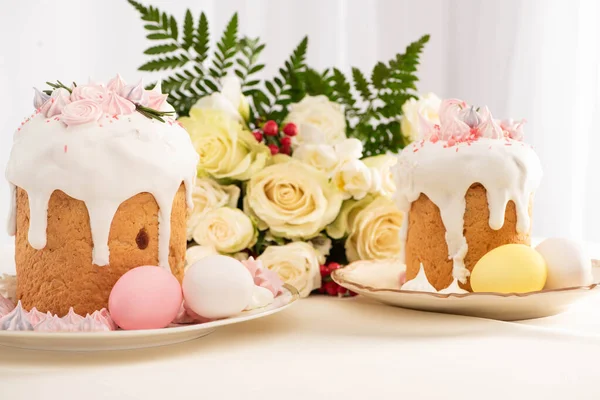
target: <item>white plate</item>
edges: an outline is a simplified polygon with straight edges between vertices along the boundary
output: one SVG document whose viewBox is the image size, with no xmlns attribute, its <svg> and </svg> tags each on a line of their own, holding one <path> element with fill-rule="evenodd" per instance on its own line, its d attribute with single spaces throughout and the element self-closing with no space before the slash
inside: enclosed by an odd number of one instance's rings
<svg viewBox="0 0 600 400">
<path fill-rule="evenodd" d="M 260 318 L 276 313 L 285 309 L 295 302 L 299 297 L 297 290 L 291 286 L 284 284 L 284 293 L 277 297 L 272 304 L 264 308 L 243 312 L 235 316 L 225 319 L 201 324 L 179 325 L 161 329 L 129 331 L 94 332 L 76 332 L 46 333 L 30 331 L 0 331 L 0 345 L 12 347 L 41 350 L 68 351 L 98 351 L 132 349 L 160 346 L 188 341 L 208 335 L 219 327 Z"/>
<path fill-rule="evenodd" d="M 593 294 L 599 293 L 600 285 L 596 283 L 589 286 L 518 294 L 482 293 L 454 294 L 441 294 L 400 290 L 399 274 L 405 267 L 402 263 L 387 261 L 358 261 L 333 272 L 332 277 L 335 282 L 348 289 L 372 299 L 390 305 L 410 309 L 463 315 L 509 321 L 539 318 L 558 314 L 565 311 L 574 303 Z M 600 282 L 600 266 L 598 261 L 593 261 L 595 282 Z"/>
</svg>

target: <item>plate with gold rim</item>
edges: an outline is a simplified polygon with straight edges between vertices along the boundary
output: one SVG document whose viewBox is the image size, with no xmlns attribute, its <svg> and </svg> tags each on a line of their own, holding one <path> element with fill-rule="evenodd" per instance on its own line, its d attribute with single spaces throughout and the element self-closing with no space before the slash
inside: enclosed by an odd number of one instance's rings
<svg viewBox="0 0 600 400">
<path fill-rule="evenodd" d="M 263 308 L 247 311 L 225 319 L 198 324 L 176 325 L 161 329 L 101 332 L 60 332 L 52 333 L 29 331 L 0 331 L 0 345 L 4 346 L 37 350 L 68 351 L 100 351 L 134 349 L 153 347 L 179 343 L 203 337 L 215 331 L 217 328 L 265 317 L 283 311 L 299 299 L 299 293 L 294 287 L 285 284 L 283 293 L 276 297 L 273 303 Z"/>
<path fill-rule="evenodd" d="M 514 293 L 508 294 L 492 293 L 445 294 L 400 290 L 399 275 L 406 267 L 399 261 L 386 260 L 382 261 L 358 261 L 332 272 L 332 279 L 338 284 L 363 296 L 388 305 L 415 310 L 454 314 L 507 321 L 532 319 L 556 315 L 567 310 L 574 304 L 593 295 L 600 293 L 600 261 L 592 260 L 594 279 L 594 284 L 587 286 L 548 290 L 526 293 Z"/>
</svg>

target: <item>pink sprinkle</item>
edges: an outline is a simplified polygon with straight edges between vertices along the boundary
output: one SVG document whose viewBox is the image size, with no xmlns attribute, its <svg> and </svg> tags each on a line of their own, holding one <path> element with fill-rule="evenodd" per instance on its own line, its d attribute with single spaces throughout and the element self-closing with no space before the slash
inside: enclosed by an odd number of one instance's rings
<svg viewBox="0 0 600 400">
<path fill-rule="evenodd" d="M 113 120 L 112 119 L 108 122 L 113 123 Z"/>
<path fill-rule="evenodd" d="M 458 152 L 459 148 L 457 146 L 456 148 L 456 152 Z"/>
<path fill-rule="evenodd" d="M 181 127 L 183 128 L 183 126 L 181 122 L 179 121 L 174 122 Z"/>
<path fill-rule="evenodd" d="M 55 122 L 56 121 L 59 121 L 59 117 L 54 117 Z"/>
<path fill-rule="evenodd" d="M 103 125 L 101 124 L 99 124 L 99 127 L 103 127 Z"/>
<path fill-rule="evenodd" d="M 420 149 L 418 148 L 414 148 L 413 151 L 413 153 L 415 153 Z"/>
<path fill-rule="evenodd" d="M 512 144 L 510 143 L 505 143 L 506 146 L 512 146 Z"/>
<path fill-rule="evenodd" d="M 64 153 L 67 153 L 68 149 L 68 146 L 66 145 L 64 145 Z"/>
<path fill-rule="evenodd" d="M 50 122 L 49 118 L 47 121 L 46 119 L 46 123 L 49 123 Z"/>
<path fill-rule="evenodd" d="M 492 146 L 490 144 L 489 149 L 492 149 Z"/>
<path fill-rule="evenodd" d="M 455 145 L 456 143 L 454 139 L 455 138 L 449 138 L 448 141 L 448 146 L 451 147 Z"/>
<path fill-rule="evenodd" d="M 169 120 L 168 122 L 170 126 L 171 125 L 172 126 L 173 125 L 172 121 Z"/>
<path fill-rule="evenodd" d="M 113 118 L 118 120 L 119 119 L 117 114 L 113 115 Z"/>
<path fill-rule="evenodd" d="M 21 128 L 19 126 L 18 131 L 21 131 Z"/>
</svg>

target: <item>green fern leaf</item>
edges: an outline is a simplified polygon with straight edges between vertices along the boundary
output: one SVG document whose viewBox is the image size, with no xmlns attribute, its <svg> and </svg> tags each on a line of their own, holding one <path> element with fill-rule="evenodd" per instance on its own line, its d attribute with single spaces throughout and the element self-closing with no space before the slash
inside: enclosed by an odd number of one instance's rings
<svg viewBox="0 0 600 400">
<path fill-rule="evenodd" d="M 195 41 L 193 45 L 194 49 L 197 54 L 197 59 L 198 63 L 202 63 L 208 56 L 210 35 L 209 32 L 209 25 L 208 20 L 204 12 L 202 12 L 199 19 L 196 35 Z"/>
<path fill-rule="evenodd" d="M 238 16 L 236 12 L 229 21 L 221 38 L 217 45 L 218 50 L 215 54 L 215 57 L 213 61 L 213 67 L 211 70 L 211 75 L 217 79 L 220 79 L 226 76 L 229 68 L 233 65 L 233 61 L 238 49 Z"/>
<path fill-rule="evenodd" d="M 172 56 L 160 58 L 155 59 L 148 62 L 139 67 L 139 70 L 146 71 L 158 71 L 168 69 L 172 69 L 180 67 L 186 64 L 189 59 L 186 55 L 180 55 L 178 56 Z"/>
<path fill-rule="evenodd" d="M 132 0 L 128 0 L 129 4 L 131 4 L 142 16 L 148 14 L 148 8 L 142 4 L 136 1 Z"/>
<path fill-rule="evenodd" d="M 372 98 L 372 94 L 367 80 L 363 73 L 357 68 L 353 67 L 352 70 L 352 74 L 355 88 L 361 97 L 365 101 L 370 101 Z"/>
<path fill-rule="evenodd" d="M 180 47 L 176 44 L 163 44 L 165 45 L 160 45 L 154 46 L 149 48 L 144 51 L 144 54 L 151 55 L 163 54 L 170 53 L 178 49 Z"/>
<path fill-rule="evenodd" d="M 169 27 L 171 32 L 171 36 L 174 40 L 178 40 L 178 28 L 177 23 L 174 17 L 172 16 L 171 15 L 169 22 Z"/>
<path fill-rule="evenodd" d="M 189 9 L 186 12 L 184 20 L 183 31 L 182 46 L 186 51 L 193 45 L 194 41 L 194 21 L 193 16 Z"/>
<path fill-rule="evenodd" d="M 390 75 L 390 70 L 383 62 L 378 62 L 373 69 L 371 77 L 371 81 L 374 88 L 379 89 L 384 89 L 386 85 L 388 79 Z"/>
</svg>

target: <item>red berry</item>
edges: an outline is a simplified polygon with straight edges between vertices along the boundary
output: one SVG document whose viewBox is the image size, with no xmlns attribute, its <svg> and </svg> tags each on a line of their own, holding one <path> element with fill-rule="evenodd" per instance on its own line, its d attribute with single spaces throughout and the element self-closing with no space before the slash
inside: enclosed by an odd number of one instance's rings
<svg viewBox="0 0 600 400">
<path fill-rule="evenodd" d="M 263 140 L 263 135 L 260 131 L 256 130 L 258 131 L 254 131 L 253 134 L 255 138 L 258 142 L 262 142 Z"/>
<path fill-rule="evenodd" d="M 296 136 L 298 132 L 297 126 L 293 123 L 289 123 L 285 125 L 283 129 L 284 134 L 291 137 Z"/>
<path fill-rule="evenodd" d="M 283 154 L 290 155 L 291 153 L 291 147 L 289 146 L 285 146 L 285 145 L 280 148 L 280 152 Z"/>
<path fill-rule="evenodd" d="M 339 295 L 345 295 L 348 291 L 347 289 L 341 286 L 339 286 L 337 291 Z"/>
<path fill-rule="evenodd" d="M 279 128 L 276 122 L 272 120 L 268 120 L 263 127 L 263 131 L 265 135 L 270 136 L 275 136 L 279 133 Z"/>
<path fill-rule="evenodd" d="M 318 291 L 320 292 L 318 293 L 324 294 L 326 293 L 326 289 L 322 286 L 323 287 L 320 287 Z"/>
<path fill-rule="evenodd" d="M 281 138 L 280 142 L 281 142 L 282 147 L 290 147 L 292 141 L 290 137 L 284 136 L 286 137 Z"/>
<path fill-rule="evenodd" d="M 277 155 L 275 154 L 279 153 L 279 147 L 277 145 L 273 144 L 269 144 L 268 146 L 270 150 L 272 155 Z"/>
<path fill-rule="evenodd" d="M 359 295 L 356 293 L 357 292 L 349 291 L 349 295 L 352 297 Z"/>
<path fill-rule="evenodd" d="M 330 281 L 331 282 L 326 282 L 323 286 L 327 292 L 330 296 L 337 296 L 338 290 L 338 286 L 336 282 Z"/>
<path fill-rule="evenodd" d="M 329 271 L 326 265 L 321 265 L 320 268 L 320 272 L 322 277 L 327 276 L 329 275 Z"/>
<path fill-rule="evenodd" d="M 332 262 L 328 264 L 328 267 L 330 271 L 333 271 L 338 269 L 341 268 L 341 265 L 335 262 Z"/>
</svg>

